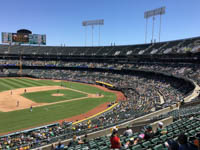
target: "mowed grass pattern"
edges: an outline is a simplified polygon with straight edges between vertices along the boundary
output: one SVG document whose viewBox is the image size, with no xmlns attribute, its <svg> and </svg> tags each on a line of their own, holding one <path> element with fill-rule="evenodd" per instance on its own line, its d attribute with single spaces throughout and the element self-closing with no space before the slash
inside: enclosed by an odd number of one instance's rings
<svg viewBox="0 0 200 150">
<path fill-rule="evenodd" d="M 74 99 L 76 98 L 87 97 L 87 94 L 85 94 L 78 92 L 66 89 L 61 89 L 57 90 L 52 90 L 46 91 L 34 92 L 22 94 L 22 96 L 23 96 L 29 99 L 38 103 L 50 103 L 66 100 Z M 52 96 L 52 94 L 59 94 L 57 93 L 61 94 L 65 94 L 62 96 Z"/>
<path fill-rule="evenodd" d="M 105 96 L 101 98 L 87 98 L 83 100 L 80 100 L 51 105 L 34 108 L 33 107 L 33 112 L 31 112 L 27 109 L 17 111 L 7 112 L 0 112 L 0 119 L 1 117 L 0 126 L 0 133 L 10 132 L 13 131 L 20 130 L 26 128 L 34 127 L 46 124 L 70 117 L 85 113 L 103 103 L 115 101 L 116 97 L 115 94 L 103 91 L 97 88 L 87 85 L 78 83 L 68 82 L 62 82 L 62 85 L 65 85 L 66 87 L 93 94 L 97 93 L 101 93 Z M 57 86 L 61 85 L 61 82 L 55 82 L 51 80 L 35 80 L 24 78 L 1 78 L 0 81 L 0 92 L 3 91 L 15 89 L 20 88 L 40 86 L 50 86 L 57 85 Z"/>
</svg>

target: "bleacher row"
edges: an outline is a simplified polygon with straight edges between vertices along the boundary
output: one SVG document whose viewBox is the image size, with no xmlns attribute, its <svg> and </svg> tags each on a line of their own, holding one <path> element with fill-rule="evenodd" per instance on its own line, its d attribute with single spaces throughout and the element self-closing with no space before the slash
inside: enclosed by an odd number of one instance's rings
<svg viewBox="0 0 200 150">
<path fill-rule="evenodd" d="M 189 106 L 185 108 L 182 108 L 171 111 L 168 113 L 160 115 L 151 119 L 156 120 L 160 120 L 164 118 L 166 118 L 170 116 L 173 116 L 173 119 L 176 120 L 180 119 L 181 118 L 186 118 L 192 116 L 196 116 L 200 114 L 200 105 L 196 105 L 192 106 Z M 199 101 L 199 98 L 196 98 L 195 101 Z"/>
<path fill-rule="evenodd" d="M 124 56 L 139 55 L 143 55 L 164 54 L 175 54 L 180 53 L 195 52 L 199 52 L 200 46 L 200 37 L 196 37 L 194 38 L 172 41 L 158 43 L 148 44 L 133 45 L 121 46 L 113 46 L 91 47 L 64 47 L 42 46 L 23 46 L 11 45 L 13 46 L 5 45 L 0 45 L 0 54 L 15 54 L 34 55 L 55 55 L 59 56 L 63 55 L 72 56 L 70 55 L 77 56 Z"/>
<path fill-rule="evenodd" d="M 163 134 L 152 136 L 154 137 L 147 141 L 146 140 L 140 139 L 138 143 L 127 148 L 127 150 L 167 150 L 169 149 L 165 146 L 165 142 L 172 139 L 176 141 L 178 137 L 181 133 L 185 133 L 188 137 L 189 138 L 191 143 L 193 143 L 195 138 L 196 139 L 200 140 L 200 137 L 195 136 L 200 133 L 200 120 L 199 116 L 196 118 L 191 118 L 193 119 L 186 118 L 176 121 L 169 125 L 165 127 L 167 131 L 167 133 L 162 135 Z M 65 146 L 64 150 L 106 150 L 110 149 L 110 145 L 111 145 L 109 136 L 104 136 L 102 137 L 94 138 L 87 143 L 81 144 L 77 144 L 70 146 Z M 129 136 L 125 136 L 123 135 L 119 136 L 123 147 L 126 143 L 128 141 L 132 138 L 135 139 L 139 138 L 140 133 L 141 134 L 145 132 L 141 131 L 142 132 L 135 132 L 133 135 Z"/>
</svg>

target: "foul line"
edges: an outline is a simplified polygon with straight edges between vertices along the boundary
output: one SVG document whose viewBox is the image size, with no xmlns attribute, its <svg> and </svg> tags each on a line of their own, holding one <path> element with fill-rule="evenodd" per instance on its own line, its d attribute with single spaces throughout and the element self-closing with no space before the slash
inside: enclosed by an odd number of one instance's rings
<svg viewBox="0 0 200 150">
<path fill-rule="evenodd" d="M 107 111 L 111 110 L 113 108 L 119 104 L 117 103 L 115 103 L 115 104 L 108 108 L 103 111 L 100 112 L 87 118 L 81 120 L 73 123 L 74 124 L 72 125 L 77 124 L 79 123 L 87 120 L 95 117 L 102 114 Z"/>
</svg>

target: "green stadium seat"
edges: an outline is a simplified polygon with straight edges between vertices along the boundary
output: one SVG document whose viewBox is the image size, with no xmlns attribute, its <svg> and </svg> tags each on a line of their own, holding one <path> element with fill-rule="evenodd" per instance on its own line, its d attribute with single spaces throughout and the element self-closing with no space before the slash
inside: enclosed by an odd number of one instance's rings
<svg viewBox="0 0 200 150">
<path fill-rule="evenodd" d="M 176 125 L 171 126 L 174 128 L 172 129 L 177 129 L 179 127 Z"/>
<path fill-rule="evenodd" d="M 102 141 L 101 141 L 97 143 L 99 147 L 100 146 L 105 144 L 106 143 Z"/>
<path fill-rule="evenodd" d="M 167 133 L 167 136 L 168 138 L 172 138 L 174 134 L 172 133 L 174 132 L 171 132 Z"/>
<path fill-rule="evenodd" d="M 81 147 L 81 145 L 77 145 L 76 144 L 75 149 L 80 149 Z"/>
<path fill-rule="evenodd" d="M 174 131 L 174 133 L 176 136 L 180 134 L 180 130 L 178 129 Z"/>
<path fill-rule="evenodd" d="M 110 148 L 106 146 L 103 146 L 99 148 L 102 150 L 108 150 Z"/>
<path fill-rule="evenodd" d="M 158 144 L 160 140 L 159 138 L 154 138 L 150 141 L 154 144 Z"/>
<path fill-rule="evenodd" d="M 189 131 L 190 129 L 191 131 L 192 127 L 191 125 L 187 125 L 186 127 Z"/>
<path fill-rule="evenodd" d="M 189 135 L 191 136 L 195 136 L 196 132 L 195 130 L 191 130 L 190 132 L 189 130 Z"/>
<path fill-rule="evenodd" d="M 138 145 L 132 147 L 132 150 L 142 150 L 142 146 L 138 144 Z"/>
<path fill-rule="evenodd" d="M 162 135 L 161 137 L 160 135 L 160 139 L 164 142 L 167 140 L 167 136 L 166 135 Z"/>
<path fill-rule="evenodd" d="M 169 127 L 170 128 L 167 128 L 168 133 L 169 132 L 173 131 L 173 128 Z"/>
<path fill-rule="evenodd" d="M 89 150 L 89 148 L 88 147 L 84 147 L 80 150 Z"/>
<path fill-rule="evenodd" d="M 199 126 L 199 122 L 196 122 L 191 125 L 194 129 L 195 128 Z"/>
<path fill-rule="evenodd" d="M 176 137 L 172 139 L 175 141 L 177 141 L 178 137 Z"/>
<path fill-rule="evenodd" d="M 94 143 L 95 144 L 90 144 L 90 148 L 94 148 L 98 146 Z"/>
<path fill-rule="evenodd" d="M 151 146 L 151 143 L 149 141 L 145 141 L 147 142 L 142 143 L 142 146 L 145 148 L 147 148 Z"/>
<path fill-rule="evenodd" d="M 153 150 L 162 150 L 164 148 L 163 144 L 159 144 L 159 145 L 154 146 Z"/>
<path fill-rule="evenodd" d="M 200 132 L 200 127 L 196 128 L 196 131 L 199 132 Z"/>
</svg>

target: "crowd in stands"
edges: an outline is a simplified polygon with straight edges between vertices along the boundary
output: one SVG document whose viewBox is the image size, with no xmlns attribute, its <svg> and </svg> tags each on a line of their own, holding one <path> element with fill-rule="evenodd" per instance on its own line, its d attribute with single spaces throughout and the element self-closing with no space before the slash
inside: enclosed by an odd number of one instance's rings
<svg viewBox="0 0 200 150">
<path fill-rule="evenodd" d="M 161 149 L 172 150 L 198 150 L 199 146 L 199 138 L 200 134 L 199 132 L 194 134 L 190 136 L 190 142 L 188 139 L 187 135 L 191 134 L 191 129 L 185 131 L 190 131 L 187 133 L 188 132 L 181 133 L 182 129 L 179 132 L 179 125 L 177 128 L 178 134 L 174 134 L 173 130 L 169 129 L 176 123 L 174 123 L 166 127 L 164 127 L 162 122 L 158 122 L 158 127 L 155 132 L 152 130 L 152 126 L 150 125 L 146 126 L 143 131 L 140 132 L 142 133 L 137 133 L 125 134 L 121 136 L 121 137 L 117 135 L 117 129 L 114 129 L 110 138 L 111 148 L 116 149 L 114 148 L 121 149 L 148 149 L 148 148 L 157 150 Z M 192 119 L 189 121 L 195 122 L 195 125 L 198 126 L 199 121 L 196 121 Z M 180 124 L 184 124 L 184 121 L 182 122 L 179 121 Z M 130 130 L 128 127 L 125 133 Z M 185 121 L 187 125 L 190 124 L 186 121 Z"/>
<path fill-rule="evenodd" d="M 46 66 L 69 67 L 88 68 L 97 68 L 116 69 L 140 69 L 152 71 L 158 71 L 170 73 L 170 74 L 175 75 L 184 76 L 192 79 L 200 83 L 200 66 L 199 64 L 183 63 L 179 64 L 175 63 L 145 63 L 119 64 L 99 63 L 79 62 L 74 62 L 54 61 L 43 61 L 27 60 L 23 60 L 22 63 L 22 65 L 31 66 Z M 0 65 L 19 65 L 21 61 L 17 60 L 7 60 L 3 59 L 1 60 L 0 61 Z"/>
<path fill-rule="evenodd" d="M 164 127 L 163 123 L 159 122 L 157 131 L 153 131 L 151 125 L 147 126 L 140 132 L 135 132 L 128 126 L 123 135 L 118 135 L 118 129 L 114 128 L 111 135 L 88 140 L 87 134 L 123 123 L 152 112 L 159 109 L 167 107 L 182 101 L 193 89 L 183 81 L 175 81 L 177 79 L 160 77 L 157 75 L 151 77 L 143 75 L 128 74 L 109 72 L 70 70 L 65 70 L 51 69 L 47 70 L 39 69 L 23 69 L 22 74 L 29 75 L 43 79 L 58 79 L 72 81 L 85 82 L 95 84 L 97 80 L 111 84 L 117 89 L 123 92 L 127 100 L 119 102 L 117 106 L 111 110 L 100 115 L 92 119 L 73 125 L 66 122 L 52 126 L 13 134 L 0 137 L 0 149 L 17 149 L 21 150 L 39 147 L 48 144 L 59 141 L 57 145 L 52 145 L 52 149 L 64 149 L 69 150 L 78 149 L 91 150 L 98 149 L 105 150 L 110 148 L 125 149 L 151 149 L 155 150 L 166 149 L 182 150 L 189 149 L 197 149 L 198 143 L 194 140 L 200 140 L 200 120 L 199 111 L 200 105 L 188 107 L 183 109 L 175 110 L 149 119 L 158 120 L 172 116 L 175 122 L 168 126 Z M 23 54 L 49 54 L 60 55 L 64 54 L 71 55 L 109 55 L 114 56 L 118 55 L 147 54 L 163 54 L 174 53 L 199 52 L 199 38 L 160 43 L 156 44 L 129 46 L 123 46 L 119 52 L 119 47 L 96 47 L 97 53 L 92 51 L 96 48 L 74 48 L 43 47 L 40 53 L 40 47 L 24 46 Z M 135 69 L 162 72 L 178 76 L 183 76 L 193 80 L 200 85 L 200 65 L 185 63 L 180 64 L 166 63 L 125 63 L 121 64 L 113 63 L 102 63 L 74 62 L 38 60 L 32 60 L 0 59 L 0 66 L 41 66 L 52 67 L 96 68 L 122 70 L 127 69 L 131 70 Z M 4 54 L 10 53 L 15 54 L 19 54 L 18 50 L 21 46 L 5 46 L 1 45 L 0 48 Z M 0 72 L 7 75 L 11 73 L 17 74 L 20 69 L 12 69 L 4 68 Z M 61 140 L 73 138 L 69 144 L 62 144 Z M 78 137 L 85 134 L 83 139 Z"/>
<path fill-rule="evenodd" d="M 113 126 L 126 121 L 142 116 L 155 110 L 157 105 L 161 105 L 163 108 L 169 105 L 176 103 L 185 96 L 185 91 L 180 90 L 182 83 L 166 80 L 163 78 L 158 80 L 157 77 L 152 77 L 150 78 L 133 75 L 120 74 L 110 73 L 81 71 L 59 70 L 37 70 L 25 69 L 24 71 L 29 74 L 33 75 L 40 78 L 53 78 L 57 77 L 58 79 L 82 81 L 95 84 L 95 81 L 103 81 L 111 84 L 116 87 L 120 87 L 123 92 L 127 98 L 127 101 L 121 102 L 111 111 L 103 114 L 91 120 L 90 119 L 90 123 L 84 122 L 78 124 L 74 126 L 67 127 L 64 125 L 59 125 L 54 127 L 37 130 L 26 133 L 22 133 L 14 135 L 1 138 L 2 144 L 1 146 L 9 148 L 10 147 L 19 147 L 24 144 L 30 147 L 39 146 L 50 143 L 59 139 L 59 138 L 64 139 L 72 137 L 74 134 L 78 136 L 84 133 L 88 133 L 109 127 Z M 17 69 L 15 70 L 10 69 L 6 72 L 14 71 L 18 71 Z M 161 96 L 164 101 L 162 106 L 161 100 Z"/>
<path fill-rule="evenodd" d="M 86 136 L 81 139 L 74 136 L 69 144 L 62 144 L 62 149 L 68 150 L 81 149 L 89 150 L 90 149 L 94 150 L 97 149 L 101 149 L 105 150 L 110 149 L 115 149 L 121 150 L 125 149 L 132 150 L 142 150 L 146 149 L 157 150 L 198 150 L 200 147 L 199 143 L 200 137 L 200 122 L 199 118 L 187 117 L 174 122 L 168 126 L 164 126 L 163 122 L 158 122 L 157 128 L 154 132 L 151 125 L 145 126 L 141 131 L 137 132 L 133 132 L 131 128 L 128 126 L 124 133 L 120 135 L 117 127 L 114 127 L 110 136 L 96 137 L 98 138 L 88 140 Z M 58 149 L 58 146 L 52 146 Z"/>
</svg>

